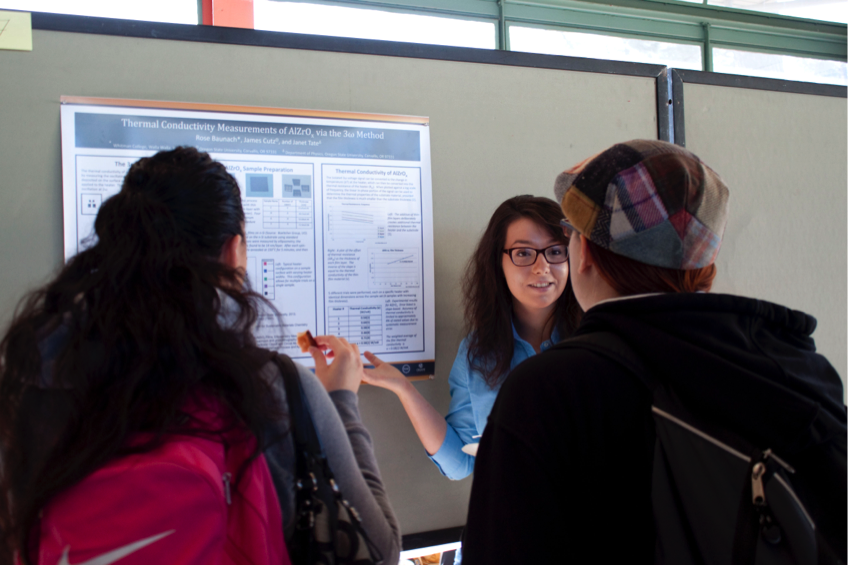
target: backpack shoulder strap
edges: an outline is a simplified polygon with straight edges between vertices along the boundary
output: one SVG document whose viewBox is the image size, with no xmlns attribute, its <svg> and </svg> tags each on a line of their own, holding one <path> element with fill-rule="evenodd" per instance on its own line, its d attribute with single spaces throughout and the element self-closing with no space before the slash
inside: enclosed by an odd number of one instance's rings
<svg viewBox="0 0 848 566">
<path fill-rule="evenodd" d="M 296 447 L 298 451 L 305 451 L 318 457 L 324 458 L 323 448 L 317 434 L 309 407 L 300 382 L 299 372 L 290 357 L 278 353 L 273 359 L 280 370 L 286 394 L 290 414 L 294 427 L 293 433 Z"/>
<path fill-rule="evenodd" d="M 567 349 L 571 348 L 589 350 L 606 358 L 610 359 L 623 366 L 640 379 L 645 386 L 653 392 L 659 385 L 658 380 L 650 373 L 634 350 L 615 333 L 607 331 L 601 331 L 575 336 L 559 343 L 551 349 Z"/>
</svg>

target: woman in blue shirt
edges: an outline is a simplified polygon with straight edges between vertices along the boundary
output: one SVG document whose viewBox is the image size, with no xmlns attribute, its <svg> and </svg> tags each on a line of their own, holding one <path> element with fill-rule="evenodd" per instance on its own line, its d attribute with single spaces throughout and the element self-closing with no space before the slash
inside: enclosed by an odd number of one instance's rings
<svg viewBox="0 0 848 566">
<path fill-rule="evenodd" d="M 567 241 L 559 224 L 562 214 L 560 207 L 552 199 L 525 195 L 511 198 L 500 205 L 494 213 L 469 263 L 462 283 L 467 336 L 462 342 L 449 376 L 451 401 L 448 415 L 443 418 L 401 373 L 369 352 L 364 355 L 376 368 L 366 371 L 365 382 L 391 390 L 399 397 L 427 453 L 446 477 L 456 480 L 466 477 L 473 471 L 475 457 L 462 451 L 463 446 L 477 443 L 504 378 L 519 363 L 569 336 L 577 326 L 581 313 L 568 282 Z"/>
</svg>

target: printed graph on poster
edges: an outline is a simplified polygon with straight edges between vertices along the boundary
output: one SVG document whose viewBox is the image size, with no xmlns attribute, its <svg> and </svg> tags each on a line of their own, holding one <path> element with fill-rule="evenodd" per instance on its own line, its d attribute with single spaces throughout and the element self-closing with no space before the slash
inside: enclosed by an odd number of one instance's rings
<svg viewBox="0 0 848 566">
<path fill-rule="evenodd" d="M 328 214 L 328 225 L 327 229 L 330 237 L 333 241 L 347 241 L 361 244 L 367 240 L 380 240 L 386 238 L 386 217 L 382 207 L 371 204 L 342 204 L 340 205 L 332 205 Z"/>
<path fill-rule="evenodd" d="M 369 287 L 373 289 L 416 288 L 420 286 L 421 278 L 421 271 L 418 248 L 369 248 Z"/>
</svg>

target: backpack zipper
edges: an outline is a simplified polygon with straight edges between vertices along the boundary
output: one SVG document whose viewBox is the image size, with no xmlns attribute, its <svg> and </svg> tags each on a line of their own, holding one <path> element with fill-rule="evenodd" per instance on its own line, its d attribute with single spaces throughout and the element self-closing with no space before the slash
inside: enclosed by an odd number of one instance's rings
<svg viewBox="0 0 848 566">
<path fill-rule="evenodd" d="M 766 471 L 766 465 L 762 462 L 758 462 L 753 466 L 752 473 L 752 502 L 758 506 L 762 506 L 766 504 L 765 493 L 762 478 Z"/>
<path fill-rule="evenodd" d="M 717 439 L 703 432 L 674 416 L 652 405 L 652 412 L 678 425 L 731 454 L 749 463 L 752 459 Z M 758 490 L 763 502 L 765 501 L 764 487 L 762 483 L 762 474 L 765 470 L 765 466 L 759 462 L 754 468 L 752 476 L 752 490 L 755 504 Z M 795 501 L 808 521 L 814 531 L 816 527 L 810 515 L 792 488 L 778 473 L 772 475 Z M 763 454 L 763 462 L 770 457 L 789 473 L 795 473 L 795 469 L 773 453 L 771 449 L 767 449 Z M 763 466 L 761 473 L 757 475 L 757 466 Z"/>
</svg>

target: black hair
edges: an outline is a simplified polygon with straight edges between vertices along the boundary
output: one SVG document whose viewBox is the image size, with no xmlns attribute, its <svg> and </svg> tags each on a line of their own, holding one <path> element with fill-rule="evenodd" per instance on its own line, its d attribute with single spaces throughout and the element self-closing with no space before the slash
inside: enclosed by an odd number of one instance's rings
<svg viewBox="0 0 848 566">
<path fill-rule="evenodd" d="M 119 193 L 104 202 L 98 214 L 89 247 L 71 259 L 49 283 L 24 297 L 0 347 L 0 563 L 15 551 L 28 561 L 27 537 L 42 507 L 54 496 L 117 456 L 150 450 L 161 444 L 165 434 L 189 429 L 191 418 L 181 410 L 195 394 L 213 395 L 231 409 L 230 427 L 243 427 L 258 439 L 254 458 L 264 445 L 263 427 L 280 416 L 272 401 L 272 385 L 261 375 L 261 363 L 250 351 L 254 343 L 251 331 L 263 299 L 242 287 L 243 273 L 218 261 L 224 246 L 232 236 L 244 236 L 244 218 L 239 187 L 223 165 L 193 148 L 181 147 L 141 159 L 130 167 Z M 150 441 L 128 443 L 131 436 L 142 431 Z"/>
</svg>

